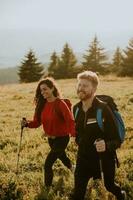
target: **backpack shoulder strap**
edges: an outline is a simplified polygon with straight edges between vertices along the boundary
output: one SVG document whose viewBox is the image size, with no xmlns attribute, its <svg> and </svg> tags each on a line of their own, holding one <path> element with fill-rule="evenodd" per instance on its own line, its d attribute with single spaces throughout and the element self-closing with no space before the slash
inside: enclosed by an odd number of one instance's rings
<svg viewBox="0 0 133 200">
<path fill-rule="evenodd" d="M 115 110 L 114 112 L 107 103 L 102 101 L 98 99 L 99 105 L 97 108 L 97 111 L 96 116 L 98 124 L 102 131 L 104 130 L 103 121 L 103 111 L 104 109 L 109 112 L 107 113 L 109 114 L 111 118 L 113 123 L 117 133 L 118 132 L 119 132 L 117 123 L 116 118 L 115 116 L 118 114 L 115 114 Z M 118 113 L 117 109 L 116 112 L 117 113 Z M 119 136 L 119 133 L 118 134 Z"/>
<path fill-rule="evenodd" d="M 107 103 L 102 101 L 102 100 L 97 97 L 99 96 L 96 96 L 97 103 L 96 118 L 98 125 L 102 131 L 104 131 L 103 116 L 103 108 L 104 110 L 106 106 L 107 108 Z"/>
<path fill-rule="evenodd" d="M 98 125 L 102 131 L 104 129 L 103 125 L 103 121 L 102 110 L 101 108 L 98 108 L 96 113 L 96 117 Z"/>
<path fill-rule="evenodd" d="M 76 107 L 75 114 L 74 115 L 75 120 L 76 119 L 79 111 L 79 107 Z"/>
<path fill-rule="evenodd" d="M 63 99 L 57 98 L 55 102 L 54 110 L 60 119 L 63 120 L 64 118 L 64 117 L 59 105 L 60 103 L 61 102 L 62 102 L 67 106 L 70 111 L 71 111 L 71 107 L 72 105 L 69 99 Z"/>
<path fill-rule="evenodd" d="M 75 106 L 74 104 L 73 111 L 74 119 L 76 120 L 80 110 L 81 102 L 78 102 Z"/>
<path fill-rule="evenodd" d="M 62 101 L 62 99 L 58 98 L 55 100 L 54 109 L 54 111 L 60 119 L 64 119 L 63 116 L 63 115 L 59 107 L 60 101 Z"/>
<path fill-rule="evenodd" d="M 65 98 L 66 99 L 61 99 L 61 101 L 62 101 L 66 104 L 70 111 L 71 111 L 72 104 L 71 104 L 70 100 Z"/>
</svg>

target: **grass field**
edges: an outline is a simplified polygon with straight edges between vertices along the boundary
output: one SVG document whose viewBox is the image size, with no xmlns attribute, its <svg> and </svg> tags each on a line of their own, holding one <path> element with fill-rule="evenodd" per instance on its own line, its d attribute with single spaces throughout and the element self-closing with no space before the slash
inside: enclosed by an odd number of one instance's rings
<svg viewBox="0 0 133 200">
<path fill-rule="evenodd" d="M 32 118 L 34 111 L 34 106 L 33 99 L 37 83 L 33 83 L 31 84 L 16 84 L 0 86 L 0 199 L 5 200 L 17 199 L 32 200 L 38 200 L 45 199 L 45 188 L 43 188 L 43 174 L 42 170 L 44 161 L 49 149 L 46 138 L 42 138 L 43 131 L 41 127 L 37 129 L 24 129 L 23 137 L 20 155 L 19 168 L 19 172 L 18 176 L 15 175 L 17 156 L 17 152 L 20 136 L 20 121 L 22 117 L 26 117 L 28 120 Z M 101 83 L 98 90 L 98 94 L 105 94 L 113 96 L 124 119 L 126 127 L 127 133 L 125 142 L 118 151 L 118 157 L 121 164 L 116 173 L 116 181 L 127 191 L 127 199 L 132 200 L 133 198 L 133 141 L 132 143 L 133 135 L 133 80 L 128 78 L 118 78 L 109 76 L 107 77 L 101 77 Z M 49 194 L 48 200 L 67 200 L 70 192 L 73 187 L 73 174 L 63 166 L 61 162 L 57 161 L 54 166 L 54 185 Z M 86 200 L 105 200 L 107 199 L 114 200 L 113 196 L 107 192 L 100 181 L 93 182 L 92 179 L 88 185 L 86 196 Z M 61 80 L 57 81 L 58 84 L 64 97 L 71 99 L 73 104 L 78 101 L 75 88 L 76 84 L 75 78 L 70 80 Z M 76 151 L 76 146 L 71 140 L 67 149 L 67 153 L 71 158 L 73 163 L 75 163 Z"/>
</svg>

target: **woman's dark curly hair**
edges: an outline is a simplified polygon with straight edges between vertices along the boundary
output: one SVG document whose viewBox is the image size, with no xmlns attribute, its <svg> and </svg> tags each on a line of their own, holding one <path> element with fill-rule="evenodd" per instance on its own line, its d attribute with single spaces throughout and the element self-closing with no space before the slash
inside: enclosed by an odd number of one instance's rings
<svg viewBox="0 0 133 200">
<path fill-rule="evenodd" d="M 57 89 L 57 87 L 53 78 L 48 78 L 50 77 L 46 78 L 40 81 L 37 87 L 35 95 L 35 101 L 36 105 L 35 112 L 38 122 L 42 121 L 41 120 L 41 113 L 43 109 L 44 105 L 46 101 L 46 99 L 42 96 L 40 88 L 40 85 L 45 84 L 51 89 L 54 88 L 53 93 L 54 96 L 56 97 L 60 97 L 59 89 Z"/>
</svg>

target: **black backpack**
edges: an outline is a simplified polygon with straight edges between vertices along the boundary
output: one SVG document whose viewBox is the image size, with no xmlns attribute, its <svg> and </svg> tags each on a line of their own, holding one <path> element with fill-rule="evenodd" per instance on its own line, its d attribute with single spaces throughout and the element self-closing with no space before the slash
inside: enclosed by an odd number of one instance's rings
<svg viewBox="0 0 133 200">
<path fill-rule="evenodd" d="M 60 109 L 59 108 L 59 102 L 62 101 L 64 102 L 70 111 L 71 111 L 72 104 L 71 103 L 69 99 L 61 99 L 57 98 L 59 99 L 55 101 L 55 109 L 54 107 L 56 114 L 57 112 L 58 117 L 62 120 L 64 120 L 63 114 L 62 113 Z"/>
<path fill-rule="evenodd" d="M 112 117 L 115 123 L 118 130 L 117 132 L 121 143 L 123 143 L 123 142 L 125 138 L 125 127 L 124 122 L 122 118 L 120 113 L 119 112 L 116 104 L 111 96 L 105 95 L 96 95 L 97 100 L 107 105 L 109 109 L 107 110 L 109 110 Z M 97 122 L 102 131 L 104 131 L 104 128 L 102 114 L 103 110 L 102 108 L 98 108 L 97 111 L 96 116 Z M 79 108 L 77 107 L 74 113 L 74 118 L 76 119 L 77 116 L 79 111 Z"/>
<path fill-rule="evenodd" d="M 125 127 L 124 122 L 119 111 L 118 110 L 117 106 L 112 97 L 107 95 L 97 95 L 96 98 L 100 101 L 105 103 L 108 107 L 111 115 L 115 123 L 118 130 L 117 132 L 120 140 L 122 144 L 124 142 L 125 136 Z M 96 116 L 98 124 L 102 131 L 104 129 L 102 115 L 102 109 L 100 108 L 97 109 L 97 114 Z"/>
</svg>

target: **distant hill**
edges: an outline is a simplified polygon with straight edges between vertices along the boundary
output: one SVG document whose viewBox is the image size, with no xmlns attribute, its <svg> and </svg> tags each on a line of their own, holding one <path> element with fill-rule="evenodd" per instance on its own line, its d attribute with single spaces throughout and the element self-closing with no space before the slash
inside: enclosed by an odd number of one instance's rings
<svg viewBox="0 0 133 200">
<path fill-rule="evenodd" d="M 16 55 L 16 57 L 10 57 L 12 56 L 8 57 L 10 56 L 4 57 L 0 56 L 0 69 L 8 68 L 18 66 L 19 64 L 22 60 L 22 58 L 19 59 Z M 37 57 L 40 62 L 45 63 L 46 68 L 47 66 L 50 61 L 51 53 L 46 53 L 48 54 L 43 54 L 38 57 Z M 79 64 L 82 60 L 82 57 L 83 53 L 82 53 L 78 52 L 80 53 L 75 53 L 76 57 L 78 61 Z M 58 56 L 60 56 L 60 53 L 57 53 Z"/>
<path fill-rule="evenodd" d="M 12 59 L 8 57 L 6 59 L 1 57 L 0 58 L 0 84 L 13 83 L 17 83 L 19 79 L 18 75 L 17 74 L 18 69 L 17 67 L 13 67 L 11 66 L 16 66 L 17 62 L 18 64 L 18 59 L 12 58 Z M 51 54 L 45 54 L 40 56 L 38 57 L 40 58 L 38 58 L 40 62 L 44 63 L 45 69 L 47 69 L 50 61 L 50 58 Z M 77 64 L 81 64 L 83 60 L 83 54 L 86 52 L 80 53 L 82 52 L 78 52 L 76 53 L 75 54 L 75 55 L 77 59 Z M 109 52 L 105 52 L 107 53 L 109 62 L 111 61 L 113 53 L 113 51 L 107 51 Z M 60 56 L 59 52 L 57 55 Z M 21 60 L 20 61 L 21 63 Z"/>
<path fill-rule="evenodd" d="M 0 57 L 0 84 L 14 83 L 18 83 L 19 82 L 19 78 L 17 74 L 18 68 L 19 67 L 12 67 L 15 66 L 18 64 L 18 58 L 12 57 Z M 50 61 L 50 58 L 51 54 L 49 53 L 50 54 L 45 54 L 38 57 L 39 61 L 43 63 L 44 63 L 45 68 L 47 69 Z M 81 53 L 78 53 L 76 54 L 78 62 L 79 63 L 81 59 Z M 21 58 L 20 61 L 21 63 Z"/>
<path fill-rule="evenodd" d="M 23 58 L 18 58 L 17 56 L 15 57 L 16 56 L 12 57 L 10 56 L 4 57 L 0 56 L 0 69 L 13 67 L 18 66 L 19 66 L 19 65 Z M 45 64 L 46 65 L 50 62 L 50 58 L 52 54 L 53 53 L 46 53 L 48 54 L 43 54 L 37 57 L 39 61 Z M 74 52 L 75 55 L 77 59 L 78 64 L 80 64 L 83 60 L 83 54 L 86 54 L 86 50 L 83 52 Z M 108 57 L 109 62 L 112 58 L 112 56 L 114 52 L 113 50 L 109 51 L 106 51 L 106 52 L 108 56 Z M 58 56 L 62 55 L 60 54 L 62 53 L 57 53 Z"/>
<path fill-rule="evenodd" d="M 13 83 L 18 83 L 19 78 L 17 74 L 18 68 L 17 67 L 14 67 L 10 68 L 6 68 L 0 69 L 0 84 Z"/>
<path fill-rule="evenodd" d="M 13 83 L 18 83 L 19 81 L 19 76 L 17 75 L 18 69 L 18 67 L 10 67 L 8 68 L 0 68 L 0 85 L 4 84 Z M 48 67 L 48 63 L 45 63 L 44 66 L 45 69 L 49 68 Z"/>
<path fill-rule="evenodd" d="M 4 68 L 0 69 L 0 85 L 5 84 L 14 83 L 18 83 L 19 81 L 19 76 L 17 75 L 18 69 L 18 67 L 12 67 L 8 68 Z M 47 68 L 48 66 L 48 64 L 45 64 L 44 67 Z"/>
</svg>

